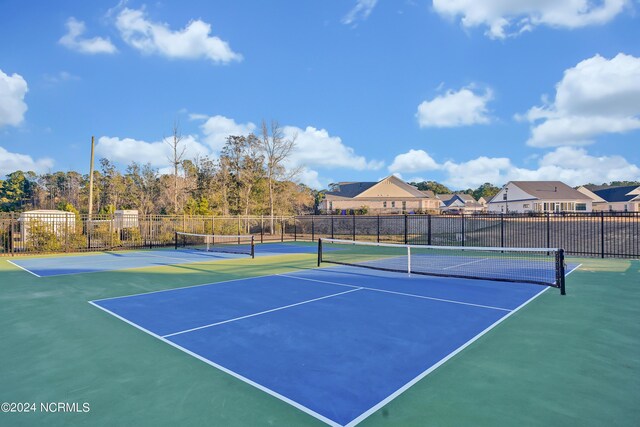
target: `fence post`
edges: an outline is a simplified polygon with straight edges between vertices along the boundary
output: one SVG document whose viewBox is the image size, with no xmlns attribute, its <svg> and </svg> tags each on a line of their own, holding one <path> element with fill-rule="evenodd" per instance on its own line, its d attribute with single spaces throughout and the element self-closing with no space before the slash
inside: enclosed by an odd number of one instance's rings
<svg viewBox="0 0 640 427">
<path fill-rule="evenodd" d="M 547 244 L 547 248 L 549 248 L 551 247 L 550 240 L 550 215 L 548 211 L 546 214 L 546 230 L 547 234 L 546 238 Z"/>
<path fill-rule="evenodd" d="M 333 215 L 330 216 L 331 220 L 331 238 L 334 239 L 334 219 Z"/>
<path fill-rule="evenodd" d="M 428 228 L 427 233 L 427 243 L 428 245 L 432 245 L 432 218 L 431 214 L 428 214 L 427 217 L 427 224 Z"/>
<path fill-rule="evenodd" d="M 377 218 L 377 241 L 379 244 L 380 240 L 380 216 L 378 213 Z"/>
<path fill-rule="evenodd" d="M 9 233 L 8 234 L 9 241 L 8 246 L 11 256 L 14 256 L 14 229 L 15 225 L 14 218 L 14 212 L 11 212 L 10 217 Z"/>
<path fill-rule="evenodd" d="M 281 217 L 281 242 L 284 242 L 284 233 L 285 221 L 284 217 Z"/>
<path fill-rule="evenodd" d="M 297 240 L 297 219 L 294 215 L 293 219 L 294 223 L 294 242 L 298 241 Z"/>
<path fill-rule="evenodd" d="M 405 245 L 408 244 L 408 216 L 406 213 L 404 216 L 404 243 Z"/>
<path fill-rule="evenodd" d="M 500 214 L 501 222 L 501 247 L 504 247 L 504 213 L 502 213 Z"/>
<path fill-rule="evenodd" d="M 352 240 L 355 241 L 356 239 L 356 218 L 355 211 L 353 211 L 352 220 Z"/>
<path fill-rule="evenodd" d="M 462 234 L 462 246 L 465 246 L 465 217 L 464 213 L 461 214 L 462 228 L 461 226 Z"/>
<path fill-rule="evenodd" d="M 68 235 L 69 231 L 68 224 L 68 216 L 65 212 L 65 252 L 69 252 Z"/>
<path fill-rule="evenodd" d="M 605 258 L 605 248 L 604 229 L 604 211 L 601 211 L 600 220 L 601 225 L 600 229 L 601 233 L 601 258 Z"/>
<path fill-rule="evenodd" d="M 261 229 L 260 236 L 260 243 L 264 243 L 264 215 L 261 215 L 261 226 L 260 231 Z"/>
</svg>

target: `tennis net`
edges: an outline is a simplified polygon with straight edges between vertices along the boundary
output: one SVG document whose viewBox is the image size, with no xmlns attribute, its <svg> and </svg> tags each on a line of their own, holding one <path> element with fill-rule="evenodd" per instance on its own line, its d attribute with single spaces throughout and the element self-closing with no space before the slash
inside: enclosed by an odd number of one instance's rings
<svg viewBox="0 0 640 427">
<path fill-rule="evenodd" d="M 391 244 L 332 239 L 320 239 L 318 245 L 318 267 L 322 262 L 362 267 L 378 270 L 447 277 L 541 284 L 559 288 L 565 295 L 565 269 L 563 249 L 551 248 L 506 248 L 433 246 Z"/>
<path fill-rule="evenodd" d="M 216 235 L 175 232 L 175 246 L 176 250 L 180 248 L 210 252 L 250 255 L 253 259 L 255 255 L 254 242 L 254 236 L 250 235 Z"/>
</svg>

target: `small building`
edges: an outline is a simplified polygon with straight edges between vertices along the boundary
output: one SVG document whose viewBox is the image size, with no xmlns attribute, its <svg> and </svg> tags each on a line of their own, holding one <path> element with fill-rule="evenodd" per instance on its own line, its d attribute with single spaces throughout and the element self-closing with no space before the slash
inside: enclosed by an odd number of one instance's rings
<svg viewBox="0 0 640 427">
<path fill-rule="evenodd" d="M 47 232 L 53 233 L 58 236 L 62 236 L 67 232 L 72 232 L 75 228 L 76 217 L 74 213 L 60 210 L 34 210 L 21 213 L 18 219 L 20 226 L 20 235 L 23 242 L 28 242 L 30 235 L 31 228 L 39 227 Z"/>
<path fill-rule="evenodd" d="M 488 202 L 488 211 L 494 213 L 559 212 L 592 212 L 592 198 L 560 181 L 510 181 Z"/>
<path fill-rule="evenodd" d="M 485 210 L 485 207 L 468 194 L 461 193 L 459 194 L 443 194 L 436 196 L 442 201 L 441 210 L 444 213 L 462 213 L 467 214 L 477 212 L 481 212 Z"/>
<path fill-rule="evenodd" d="M 593 198 L 593 211 L 629 212 L 640 212 L 640 186 L 634 185 L 630 186 L 624 186 L 597 188 L 591 190 L 583 186 L 577 190 Z"/>
<path fill-rule="evenodd" d="M 114 228 L 118 229 L 129 228 L 134 228 L 138 227 L 139 223 L 139 217 L 138 210 L 116 210 L 114 213 Z"/>
<path fill-rule="evenodd" d="M 390 214 L 428 212 L 437 212 L 440 207 L 440 201 L 429 191 L 422 191 L 392 175 L 377 182 L 344 182 L 338 183 L 336 191 L 327 192 L 324 199 L 320 204 L 320 210 L 329 213 L 347 213 L 367 210 L 365 211 L 373 213 Z"/>
</svg>

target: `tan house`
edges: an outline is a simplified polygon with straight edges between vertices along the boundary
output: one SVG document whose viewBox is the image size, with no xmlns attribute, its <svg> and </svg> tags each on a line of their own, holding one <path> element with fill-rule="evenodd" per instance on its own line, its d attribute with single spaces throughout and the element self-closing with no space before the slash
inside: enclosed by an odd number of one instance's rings
<svg viewBox="0 0 640 427">
<path fill-rule="evenodd" d="M 583 186 L 577 190 L 593 199 L 593 211 L 629 212 L 640 212 L 640 186 L 634 185 L 630 186 L 625 186 L 596 188 L 590 189 Z"/>
<path fill-rule="evenodd" d="M 560 181 L 510 181 L 488 202 L 488 211 L 494 213 L 553 212 L 592 212 L 592 198 Z"/>
<path fill-rule="evenodd" d="M 378 213 L 393 214 L 406 213 L 435 212 L 439 211 L 441 201 L 429 191 L 421 191 L 392 175 L 377 182 L 342 182 L 337 185 L 337 191 L 327 192 L 324 199 L 320 204 L 321 211 L 328 213 L 350 213 L 354 211 L 365 210 L 370 213 Z"/>
</svg>

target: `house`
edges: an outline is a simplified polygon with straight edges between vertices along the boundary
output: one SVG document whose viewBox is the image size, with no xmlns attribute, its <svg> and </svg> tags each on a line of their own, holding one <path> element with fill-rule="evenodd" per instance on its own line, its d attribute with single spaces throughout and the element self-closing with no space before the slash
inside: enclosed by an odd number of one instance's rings
<svg viewBox="0 0 640 427">
<path fill-rule="evenodd" d="M 353 211 L 362 211 L 391 214 L 439 211 L 440 201 L 429 191 L 421 191 L 392 175 L 377 182 L 338 182 L 336 191 L 327 192 L 324 199 L 320 204 L 320 210 L 329 213 L 349 213 Z"/>
<path fill-rule="evenodd" d="M 591 190 L 585 187 L 581 187 L 577 190 L 593 198 L 593 211 L 609 211 L 632 212 L 640 212 L 640 186 L 633 185 L 631 186 L 625 186 L 598 188 Z"/>
<path fill-rule="evenodd" d="M 441 210 L 444 213 L 470 213 L 483 211 L 485 208 L 482 204 L 477 201 L 470 194 L 443 194 L 436 196 L 442 201 Z"/>
<path fill-rule="evenodd" d="M 488 211 L 495 213 L 538 212 L 592 212 L 592 198 L 560 181 L 509 181 L 488 203 Z"/>
</svg>

